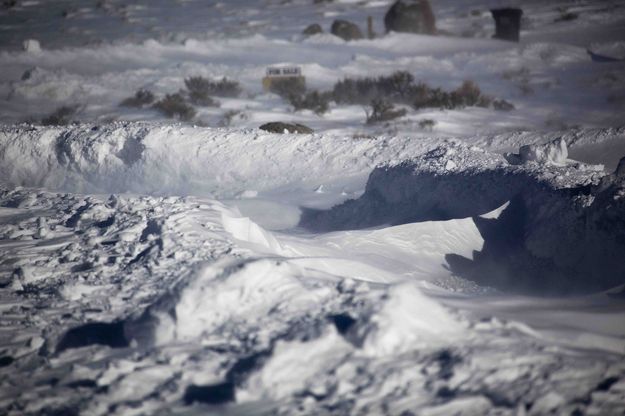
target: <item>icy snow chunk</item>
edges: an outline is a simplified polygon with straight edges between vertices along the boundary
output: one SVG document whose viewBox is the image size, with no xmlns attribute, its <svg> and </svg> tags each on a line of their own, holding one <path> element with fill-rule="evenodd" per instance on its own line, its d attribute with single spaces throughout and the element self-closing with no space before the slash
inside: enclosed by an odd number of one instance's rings
<svg viewBox="0 0 625 416">
<path fill-rule="evenodd" d="M 369 322 L 364 326 L 365 339 L 363 347 L 366 353 L 373 356 L 381 356 L 402 353 L 413 349 L 420 344 L 446 343 L 464 334 L 466 326 L 440 304 L 423 294 L 414 283 L 406 283 L 390 287 L 388 291 L 388 297 L 380 309 L 370 317 Z"/>
<path fill-rule="evenodd" d="M 352 352 L 352 346 L 348 343 L 334 330 L 328 330 L 320 337 L 311 341 L 278 341 L 272 356 L 263 367 L 261 371 L 254 374 L 247 383 L 247 387 L 238 398 L 242 401 L 258 400 L 263 398 L 278 399 L 285 398 L 297 392 L 315 390 L 322 392 L 327 388 L 322 384 L 327 373 L 335 369 L 348 353 Z"/>
<path fill-rule="evenodd" d="M 163 341 L 172 336 L 178 339 L 192 339 L 218 329 L 221 335 L 230 327 L 234 330 L 241 331 L 248 326 L 254 327 L 263 325 L 262 320 L 267 319 L 276 323 L 276 317 L 292 318 L 317 307 L 328 294 L 319 289 L 308 288 L 300 281 L 301 269 L 288 263 L 270 260 L 260 260 L 225 266 L 223 270 L 210 266 L 200 272 L 193 282 L 180 293 L 175 309 L 176 322 L 167 321 L 164 315 L 158 317 L 161 321 L 156 335 L 157 341 Z M 169 327 L 170 323 L 176 326 Z"/>
<path fill-rule="evenodd" d="M 448 160 L 445 165 L 445 170 L 447 171 L 454 170 L 457 166 L 455 162 L 451 160 Z"/>
<path fill-rule="evenodd" d="M 540 164 L 546 164 L 565 165 L 568 157 L 568 151 L 565 139 L 559 138 L 545 144 L 535 144 L 520 146 L 518 154 L 505 153 L 504 156 L 510 164 L 518 165 L 533 162 Z"/>
<path fill-rule="evenodd" d="M 41 47 L 39 41 L 34 39 L 28 39 L 23 42 L 23 50 L 26 52 L 32 53 L 36 53 L 41 52 Z"/>
</svg>

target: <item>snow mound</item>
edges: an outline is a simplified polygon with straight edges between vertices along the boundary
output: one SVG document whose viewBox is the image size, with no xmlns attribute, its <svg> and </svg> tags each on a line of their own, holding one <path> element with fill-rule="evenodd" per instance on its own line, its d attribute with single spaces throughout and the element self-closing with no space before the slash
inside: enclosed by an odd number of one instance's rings
<svg viewBox="0 0 625 416">
<path fill-rule="evenodd" d="M 328 300 L 332 293 L 324 288 L 313 285 L 308 285 L 299 278 L 304 274 L 298 267 L 280 260 L 261 259 L 254 261 L 240 261 L 224 260 L 223 264 L 209 265 L 201 268 L 176 289 L 166 294 L 157 302 L 147 309 L 143 316 L 136 321 L 128 322 L 128 328 L 132 328 L 131 332 L 148 336 L 138 341 L 162 344 L 174 341 L 186 341 L 200 339 L 213 341 L 245 332 L 263 332 L 263 326 L 268 334 L 280 330 L 290 320 L 294 320 Z M 289 319 L 276 319 L 277 314 Z M 145 333 L 152 330 L 152 335 Z"/>
<path fill-rule="evenodd" d="M 28 39 L 23 42 L 23 50 L 28 53 L 36 53 L 41 52 L 41 47 L 40 42 L 34 39 Z"/>
<path fill-rule="evenodd" d="M 438 345 L 449 345 L 455 340 L 467 336 L 465 329 L 459 320 L 451 315 L 442 305 L 424 295 L 414 283 L 404 283 L 390 287 L 382 304 L 376 312 L 372 314 L 368 321 L 359 331 L 364 332 L 364 339 L 363 348 L 366 354 L 374 356 L 385 356 L 402 353 L 420 347 Z"/>
</svg>

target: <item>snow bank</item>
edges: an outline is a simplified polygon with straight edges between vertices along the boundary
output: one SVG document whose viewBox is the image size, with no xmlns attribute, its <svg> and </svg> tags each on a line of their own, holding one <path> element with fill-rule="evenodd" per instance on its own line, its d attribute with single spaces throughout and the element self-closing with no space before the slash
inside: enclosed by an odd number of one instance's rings
<svg viewBox="0 0 625 416">
<path fill-rule="evenodd" d="M 406 158 L 411 154 L 419 153 L 431 143 L 427 140 L 409 141 L 397 138 L 385 139 L 353 139 L 349 137 L 325 135 L 278 135 L 255 130 L 231 130 L 129 123 L 104 126 L 82 126 L 66 128 L 42 128 L 0 127 L 0 175 L 3 183 L 24 186 L 44 187 L 51 190 L 100 193 L 134 193 L 164 195 L 211 195 L 223 198 L 233 198 L 251 191 L 261 192 L 287 185 L 314 189 L 329 181 L 344 180 L 356 176 L 360 178 L 377 164 L 387 160 Z"/>
<path fill-rule="evenodd" d="M 210 195 L 220 198 L 233 198 L 286 187 L 314 190 L 323 185 L 342 193 L 341 186 L 347 186 L 351 192 L 359 192 L 368 174 L 376 165 L 409 159 L 439 145 L 443 139 L 409 137 L 404 136 L 357 139 L 340 135 L 274 135 L 254 129 L 218 129 L 160 125 L 151 123 L 118 123 L 102 126 L 95 125 L 49 128 L 21 126 L 0 126 L 0 180 L 6 184 L 75 192 L 108 193 L 132 193 L 162 195 Z M 564 135 L 572 150 L 612 143 L 622 143 L 623 129 L 589 129 Z M 462 140 L 497 150 L 519 147 L 519 143 L 542 143 L 546 135 L 538 133 L 511 134 L 497 136 L 468 138 Z M 450 159 L 449 171 L 453 171 L 454 160 Z"/>
</svg>

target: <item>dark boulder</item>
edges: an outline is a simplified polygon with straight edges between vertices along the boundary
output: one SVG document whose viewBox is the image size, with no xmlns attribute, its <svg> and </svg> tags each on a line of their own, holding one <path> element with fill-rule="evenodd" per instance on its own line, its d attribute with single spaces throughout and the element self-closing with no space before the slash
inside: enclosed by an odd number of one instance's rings
<svg viewBox="0 0 625 416">
<path fill-rule="evenodd" d="M 306 27 L 302 32 L 303 35 L 310 36 L 321 33 L 323 33 L 323 29 L 322 28 L 319 24 L 315 23 Z"/>
<path fill-rule="evenodd" d="M 521 17 L 523 13 L 522 9 L 512 8 L 502 8 L 500 9 L 492 9 L 491 12 L 495 22 L 496 28 L 494 38 L 503 40 L 519 42 L 520 33 Z"/>
<path fill-rule="evenodd" d="M 346 41 L 362 39 L 364 37 L 359 27 L 355 24 L 351 22 L 344 20 L 338 20 L 334 21 L 331 27 L 331 32 L 332 34 L 341 38 Z"/>
<path fill-rule="evenodd" d="M 295 123 L 274 122 L 270 122 L 262 125 L 258 128 L 268 132 L 281 134 L 286 133 L 308 134 L 312 134 L 313 130 L 303 124 Z"/>
<path fill-rule="evenodd" d="M 398 32 L 404 32 L 424 34 L 436 34 L 436 27 L 435 18 L 430 4 L 428 0 L 397 0 L 387 12 L 384 18 L 385 27 L 387 32 L 393 31 Z"/>
</svg>

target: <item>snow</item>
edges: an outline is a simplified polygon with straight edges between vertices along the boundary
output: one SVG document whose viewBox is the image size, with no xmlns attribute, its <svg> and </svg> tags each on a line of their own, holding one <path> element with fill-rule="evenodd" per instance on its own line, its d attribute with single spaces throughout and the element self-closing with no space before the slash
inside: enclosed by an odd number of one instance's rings
<svg viewBox="0 0 625 416">
<path fill-rule="evenodd" d="M 521 163 L 533 162 L 538 163 L 551 163 L 561 165 L 565 164 L 568 156 L 568 152 L 565 141 L 561 138 L 560 138 L 543 145 L 525 145 L 520 147 L 518 156 Z"/>
<path fill-rule="evenodd" d="M 625 6 L 621 1 L 568 2 L 432 1 L 441 37 L 383 32 L 380 20 L 392 1 L 277 2 L 127 1 L 106 0 L 95 5 L 66 0 L 57 2 L 19 1 L 0 10 L 0 307 L 0 413 L 9 415 L 80 414 L 385 414 L 462 415 L 619 414 L 625 412 L 625 265 L 625 177 L 616 169 L 625 152 L 622 62 L 600 64 L 590 61 L 586 50 L 621 57 Z M 260 81 L 268 65 L 300 65 L 311 89 L 327 90 L 344 77 L 375 76 L 405 70 L 434 87 L 451 90 L 473 79 L 484 93 L 514 103 L 512 112 L 477 107 L 408 109 L 406 116 L 385 124 L 367 125 L 363 106 L 331 104 L 327 114 L 293 110 L 285 100 L 262 90 Z M 214 80 L 226 76 L 241 83 L 243 93 L 238 98 L 218 97 L 220 107 L 198 108 L 198 117 L 184 124 L 169 120 L 150 108 L 125 108 L 118 103 L 143 87 L 160 97 L 184 88 L 184 78 L 200 75 Z M 304 38 L 300 30 L 317 21 L 326 31 L 335 18 L 363 23 L 372 15 L 377 38 L 345 42 L 327 33 Z M 488 7 L 516 6 L 524 9 L 520 44 L 491 39 L 493 24 Z M 257 127 L 271 121 L 303 123 L 315 129 L 313 134 L 270 134 Z M 67 126 L 40 126 L 39 121 L 64 104 L 79 107 Z M 569 11 L 578 15 L 571 20 L 557 20 Z M 422 120 L 434 120 L 433 128 L 420 127 Z"/>
</svg>

